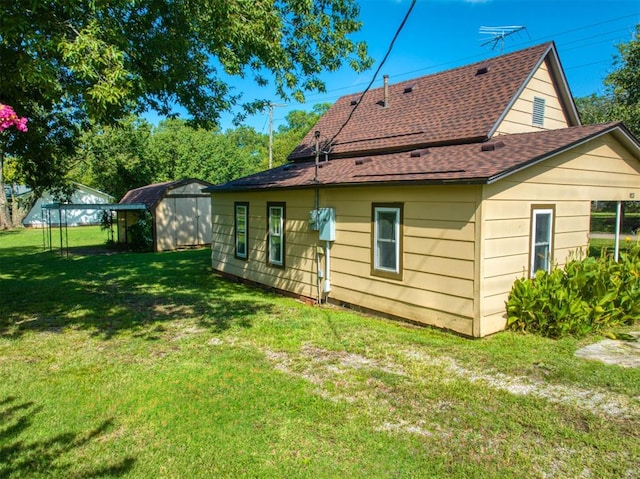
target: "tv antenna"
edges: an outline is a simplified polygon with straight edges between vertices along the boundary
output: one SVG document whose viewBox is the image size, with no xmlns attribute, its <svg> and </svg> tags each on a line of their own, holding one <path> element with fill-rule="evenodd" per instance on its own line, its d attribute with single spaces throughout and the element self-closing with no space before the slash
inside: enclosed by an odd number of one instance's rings
<svg viewBox="0 0 640 479">
<path fill-rule="evenodd" d="M 500 43 L 501 51 L 501 56 L 504 52 L 504 46 L 505 38 L 523 30 L 527 30 L 525 26 L 507 26 L 489 27 L 481 26 L 478 33 L 483 34 L 490 35 L 493 37 L 480 45 L 482 46 L 491 45 L 491 49 L 494 50 Z"/>
</svg>

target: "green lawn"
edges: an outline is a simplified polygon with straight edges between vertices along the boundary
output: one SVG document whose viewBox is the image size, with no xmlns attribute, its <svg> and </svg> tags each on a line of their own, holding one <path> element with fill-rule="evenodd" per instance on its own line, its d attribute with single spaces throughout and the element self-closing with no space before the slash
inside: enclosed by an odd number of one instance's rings
<svg viewBox="0 0 640 479">
<path fill-rule="evenodd" d="M 474 341 L 429 328 L 419 328 L 330 308 L 313 307 L 221 279 L 210 272 L 208 249 L 157 254 L 141 253 L 64 257 L 42 249 L 42 231 L 0 232 L 0 478 L 87 478 L 92 477 L 181 478 L 387 478 L 432 477 L 603 478 L 640 477 L 640 371 L 575 359 L 575 348 L 598 339 L 556 341 L 508 333 Z M 97 229 L 70 229 L 70 246 L 105 240 Z"/>
</svg>

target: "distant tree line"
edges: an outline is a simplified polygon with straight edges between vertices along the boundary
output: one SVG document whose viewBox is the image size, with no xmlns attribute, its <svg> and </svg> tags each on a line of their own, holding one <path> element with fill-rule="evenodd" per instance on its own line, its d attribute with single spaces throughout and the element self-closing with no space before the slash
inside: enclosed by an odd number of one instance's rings
<svg viewBox="0 0 640 479">
<path fill-rule="evenodd" d="M 269 160 L 269 134 L 257 132 L 254 128 L 243 126 L 223 131 L 196 126 L 182 119 L 169 119 L 162 121 L 156 126 L 137 116 L 130 116 L 110 126 L 94 125 L 81 134 L 76 150 L 66 161 L 70 166 L 65 179 L 49 190 L 63 202 L 73 191 L 72 183 L 77 182 L 105 192 L 119 200 L 128 190 L 153 183 L 189 178 L 196 178 L 217 184 L 267 169 Z M 285 120 L 273 133 L 273 167 L 283 164 L 290 153 L 328 108 L 329 103 L 315 105 L 311 111 L 293 110 L 286 115 Z M 5 182 L 11 188 L 24 182 L 18 158 L 9 156 L 4 164 Z M 35 200 L 34 195 L 11 203 L 11 217 L 14 226 L 18 226 Z"/>
</svg>

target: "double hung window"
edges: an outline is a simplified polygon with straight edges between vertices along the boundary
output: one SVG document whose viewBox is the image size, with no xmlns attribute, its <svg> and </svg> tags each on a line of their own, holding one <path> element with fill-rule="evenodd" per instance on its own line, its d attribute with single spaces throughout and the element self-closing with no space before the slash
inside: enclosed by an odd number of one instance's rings
<svg viewBox="0 0 640 479">
<path fill-rule="evenodd" d="M 267 203 L 268 230 L 268 264 L 280 267 L 284 267 L 285 237 L 285 203 Z"/>
<path fill-rule="evenodd" d="M 552 262 L 553 252 L 554 206 L 535 206 L 532 208 L 531 223 L 531 239 L 530 262 L 530 276 L 533 277 L 538 270 L 550 271 Z"/>
<path fill-rule="evenodd" d="M 402 240 L 403 208 L 401 203 L 393 203 L 391 204 L 373 204 L 372 209 L 373 236 L 372 237 L 372 274 L 397 279 L 402 279 Z"/>
<path fill-rule="evenodd" d="M 249 204 L 242 202 L 236 202 L 234 206 L 235 214 L 235 258 L 247 259 L 248 255 L 248 220 Z"/>
</svg>

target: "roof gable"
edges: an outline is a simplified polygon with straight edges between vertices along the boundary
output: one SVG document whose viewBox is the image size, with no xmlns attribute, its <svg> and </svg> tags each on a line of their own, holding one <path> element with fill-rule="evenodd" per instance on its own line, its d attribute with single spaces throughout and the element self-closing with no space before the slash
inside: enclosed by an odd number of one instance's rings
<svg viewBox="0 0 640 479">
<path fill-rule="evenodd" d="M 422 146 L 465 143 L 483 141 L 490 138 L 510 108 L 517 99 L 539 66 L 547 60 L 553 77 L 558 83 L 558 93 L 567 110 L 571 125 L 579 125 L 579 120 L 553 43 L 548 43 L 458 68 L 388 86 L 388 105 L 384 107 L 384 88 L 369 90 L 360 101 L 360 94 L 347 95 L 338 100 L 307 135 L 289 157 L 292 161 L 312 158 L 314 153 L 314 132 L 319 130 L 323 150 L 331 152 L 333 158 L 405 150 Z M 353 115 L 345 127 L 339 130 L 353 111 Z M 331 146 L 329 143 L 339 131 Z"/>
</svg>

